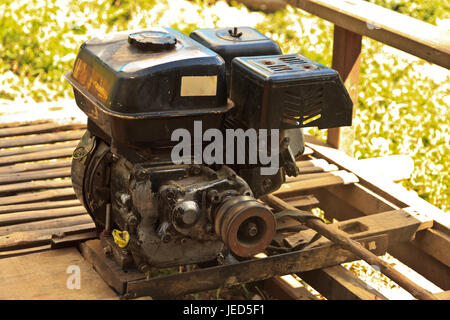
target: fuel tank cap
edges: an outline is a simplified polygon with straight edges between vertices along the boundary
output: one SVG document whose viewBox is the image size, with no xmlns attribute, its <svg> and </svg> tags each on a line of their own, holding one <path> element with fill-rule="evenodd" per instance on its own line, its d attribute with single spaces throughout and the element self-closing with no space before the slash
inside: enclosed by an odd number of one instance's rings
<svg viewBox="0 0 450 320">
<path fill-rule="evenodd" d="M 144 32 L 131 33 L 128 37 L 128 42 L 133 46 L 141 50 L 150 51 L 157 51 L 170 50 L 174 48 L 177 42 L 177 40 L 174 36 L 167 32 L 161 31 L 142 31 Z"/>
</svg>

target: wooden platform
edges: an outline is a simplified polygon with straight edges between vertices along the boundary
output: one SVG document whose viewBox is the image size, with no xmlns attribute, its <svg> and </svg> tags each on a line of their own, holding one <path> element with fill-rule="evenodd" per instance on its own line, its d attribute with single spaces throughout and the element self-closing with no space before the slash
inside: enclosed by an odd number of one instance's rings
<svg viewBox="0 0 450 320">
<path fill-rule="evenodd" d="M 74 123 L 60 125 L 47 120 L 25 124 L 11 124 L 0 127 L 0 247 L 0 298 L 63 299 L 86 299 L 91 298 L 106 299 L 118 296 L 99 279 L 97 274 L 81 256 L 76 248 L 79 243 L 96 237 L 92 220 L 75 197 L 70 180 L 70 156 L 84 130 L 84 124 Z M 297 163 L 302 173 L 299 177 L 290 179 L 275 194 L 294 206 L 305 209 L 320 207 L 329 221 L 334 219 L 344 222 L 349 219 L 356 219 L 360 223 L 371 226 L 370 231 L 348 229 L 348 233 L 354 233 L 359 236 L 387 235 L 390 243 L 385 249 L 392 255 L 419 273 L 445 291 L 450 289 L 450 262 L 449 251 L 450 237 L 448 215 L 394 183 L 370 174 L 359 165 L 357 161 L 336 150 L 324 146 L 308 136 L 307 150 Z M 328 265 L 323 265 L 318 261 L 309 269 L 298 269 L 297 275 L 310 284 L 324 296 L 331 299 L 386 299 L 383 295 L 370 288 L 352 273 L 339 265 L 344 260 L 328 260 Z M 68 275 L 65 269 L 70 261 L 80 264 L 86 277 L 84 291 L 79 293 L 69 292 L 60 284 L 39 287 L 40 281 L 67 279 Z M 278 277 L 256 279 L 265 281 L 265 288 L 284 298 L 304 298 L 308 294 L 292 285 L 292 276 Z M 288 239 L 293 246 L 298 239 L 294 235 Z M 225 286 L 233 284 L 226 279 L 217 286 Z M 12 280 L 24 277 L 18 284 Z M 348 255 L 347 259 L 356 259 Z"/>
</svg>

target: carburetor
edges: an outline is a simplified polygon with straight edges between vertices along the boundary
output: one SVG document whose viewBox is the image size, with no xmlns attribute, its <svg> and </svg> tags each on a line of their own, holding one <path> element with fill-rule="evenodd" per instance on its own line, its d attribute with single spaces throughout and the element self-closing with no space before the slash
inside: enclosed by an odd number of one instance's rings
<svg viewBox="0 0 450 320">
<path fill-rule="evenodd" d="M 315 126 L 326 128 L 351 125 L 352 102 L 337 72 L 299 54 L 283 54 L 276 43 L 251 27 L 218 29 L 199 29 L 187 36 L 171 28 L 155 28 L 131 32 L 121 32 L 88 40 L 81 46 L 73 70 L 65 76 L 73 87 L 77 104 L 88 116 L 87 130 L 73 154 L 72 180 L 75 193 L 93 219 L 106 253 L 112 254 L 123 268 L 136 267 L 143 272 L 152 267 L 160 268 L 220 260 L 228 254 L 246 259 L 265 249 L 271 242 L 276 230 L 276 221 L 270 209 L 256 199 L 277 189 L 285 182 L 285 177 L 301 174 L 295 164 L 295 158 L 304 152 L 302 127 Z M 188 142 L 181 148 L 175 138 L 192 134 L 203 138 Z M 255 156 L 262 148 L 270 149 L 271 163 Z M 174 158 L 181 149 L 185 152 L 182 157 Z M 211 157 L 202 159 L 208 149 Z"/>
</svg>

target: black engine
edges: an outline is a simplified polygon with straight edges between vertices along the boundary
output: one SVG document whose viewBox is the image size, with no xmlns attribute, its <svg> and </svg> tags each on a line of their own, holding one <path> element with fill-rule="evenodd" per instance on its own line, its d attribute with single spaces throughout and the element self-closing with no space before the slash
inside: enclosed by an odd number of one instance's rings
<svg viewBox="0 0 450 320">
<path fill-rule="evenodd" d="M 267 248 L 275 234 L 276 222 L 272 212 L 256 199 L 262 195 L 275 191 L 284 183 L 286 177 L 300 174 L 294 159 L 304 152 L 302 127 L 313 126 L 324 128 L 351 125 L 352 103 L 338 73 L 299 54 L 282 55 L 278 44 L 250 27 L 228 29 L 202 29 L 192 32 L 189 37 L 171 28 L 156 28 L 132 33 L 126 32 L 89 40 L 81 46 L 73 71 L 66 76 L 73 87 L 77 105 L 88 115 L 88 129 L 73 154 L 72 177 L 75 192 L 94 220 L 106 253 L 113 255 L 122 267 L 137 266 L 142 272 L 152 267 L 165 267 L 212 261 L 231 253 L 240 257 L 249 257 Z"/>
</svg>

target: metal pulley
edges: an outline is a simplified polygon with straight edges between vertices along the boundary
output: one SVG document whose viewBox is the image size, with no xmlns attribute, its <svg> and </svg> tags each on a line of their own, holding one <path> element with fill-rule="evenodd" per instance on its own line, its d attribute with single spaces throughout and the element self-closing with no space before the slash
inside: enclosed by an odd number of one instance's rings
<svg viewBox="0 0 450 320">
<path fill-rule="evenodd" d="M 270 210 L 250 196 L 238 196 L 225 201 L 217 211 L 215 218 L 215 230 L 217 234 L 233 253 L 241 257 L 249 257 L 264 250 L 271 242 L 275 233 L 276 227 L 276 221 L 274 216 Z"/>
</svg>

